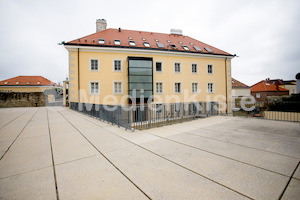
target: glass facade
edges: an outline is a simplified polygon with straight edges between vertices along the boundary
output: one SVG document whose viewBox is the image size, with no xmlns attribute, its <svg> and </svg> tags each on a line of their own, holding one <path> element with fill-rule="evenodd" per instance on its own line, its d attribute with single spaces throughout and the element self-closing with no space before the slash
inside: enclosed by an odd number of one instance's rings
<svg viewBox="0 0 300 200">
<path fill-rule="evenodd" d="M 140 96 L 144 94 L 145 101 L 146 99 L 153 95 L 153 63 L 152 58 L 136 57 L 128 57 L 128 71 L 129 95 L 133 95 L 133 91 L 136 90 L 136 94 L 137 102 L 139 102 Z"/>
</svg>

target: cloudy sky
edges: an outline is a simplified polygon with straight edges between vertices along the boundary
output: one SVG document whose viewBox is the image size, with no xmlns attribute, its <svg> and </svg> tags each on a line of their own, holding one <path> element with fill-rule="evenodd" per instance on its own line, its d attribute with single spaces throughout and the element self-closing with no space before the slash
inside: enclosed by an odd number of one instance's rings
<svg viewBox="0 0 300 200">
<path fill-rule="evenodd" d="M 171 28 L 182 29 L 184 34 L 228 52 L 240 56 L 232 59 L 232 76 L 240 81 L 250 85 L 266 78 L 294 79 L 296 74 L 300 72 L 300 0 L 294 0 L 250 0 L 246 1 L 240 0 L 197 0 L 193 1 L 171 0 L 154 0 L 148 1 L 132 0 L 19 0 L 0 0 L 0 80 L 20 75 L 41 75 L 55 82 L 64 80 L 68 74 L 68 59 L 67 49 L 57 44 L 62 41 L 69 41 L 95 32 L 95 21 L 99 18 L 107 20 L 108 28 L 116 28 L 120 27 L 124 29 L 169 33 Z"/>
</svg>

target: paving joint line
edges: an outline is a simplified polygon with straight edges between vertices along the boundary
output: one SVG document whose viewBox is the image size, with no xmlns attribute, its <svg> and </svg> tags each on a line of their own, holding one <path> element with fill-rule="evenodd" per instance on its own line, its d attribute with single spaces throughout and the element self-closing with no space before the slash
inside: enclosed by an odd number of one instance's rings
<svg viewBox="0 0 300 200">
<path fill-rule="evenodd" d="M 297 165 L 289 179 L 289 180 L 286 185 L 284 189 L 279 198 L 279 200 L 281 200 L 290 183 L 298 167 L 299 167 L 300 161 L 299 161 Z"/>
<path fill-rule="evenodd" d="M 289 157 L 292 158 L 297 159 L 299 158 L 288 155 L 283 154 L 275 152 L 262 149 L 261 149 L 254 147 L 243 145 L 227 141 L 214 138 L 209 137 L 196 134 L 187 132 L 181 132 L 183 133 L 199 137 L 201 137 L 209 139 L 218 141 L 226 143 L 235 145 L 248 148 L 257 150 L 266 152 L 280 155 L 281 156 Z M 225 132 L 223 133 L 227 133 L 229 132 Z"/>
<path fill-rule="evenodd" d="M 118 171 L 129 181 L 141 192 L 149 199 L 151 200 L 152 198 L 148 195 L 139 187 L 127 176 L 126 176 L 124 172 L 123 172 L 110 160 L 91 142 L 85 135 L 84 137 L 84 134 L 76 127 L 67 119 L 66 118 L 60 111 L 57 111 L 61 116 L 77 130 L 82 136 L 83 137 L 100 153 L 111 165 L 117 169 L 117 171 Z"/>
<path fill-rule="evenodd" d="M 56 199 L 59 200 L 59 196 L 58 187 L 56 174 L 55 165 L 53 150 L 52 141 L 51 134 L 51 130 L 50 126 L 49 119 L 48 109 L 46 107 L 46 111 L 47 119 L 48 129 L 50 144 L 51 154 L 52 162 L 52 166 L 53 172 L 55 183 L 56 195 Z"/>
<path fill-rule="evenodd" d="M 30 110 L 28 109 L 20 115 L 15 118 L 4 125 L 0 128 L 1 129 L 15 120 L 20 117 L 24 114 Z"/>
<path fill-rule="evenodd" d="M 246 162 L 242 161 L 229 157 L 219 154 L 206 150 L 196 147 L 180 142 L 176 141 L 177 140 L 172 140 L 168 138 L 166 138 L 149 133 L 145 131 L 148 134 L 159 137 L 159 138 L 163 139 L 180 144 L 186 146 L 202 151 L 225 158 L 231 160 L 244 164 L 257 168 L 274 173 L 280 175 L 287 177 L 289 177 L 288 175 L 282 174 L 278 172 L 273 171 L 268 169 L 257 166 Z"/>
<path fill-rule="evenodd" d="M 4 153 L 1 157 L 0 160 L 2 160 L 6 154 L 15 142 L 19 137 L 21 134 L 25 129 L 32 119 L 36 114 L 38 112 L 39 108 L 36 110 L 36 111 L 31 117 L 23 128 L 13 141 L 11 144 Z"/>
<path fill-rule="evenodd" d="M 87 159 L 94 157 L 98 156 L 97 155 L 97 154 L 94 155 L 85 157 L 77 159 L 64 162 L 57 164 L 54 166 L 58 166 L 70 163 L 82 160 Z"/>
<path fill-rule="evenodd" d="M 223 187 L 236 193 L 249 199 L 254 200 L 254 199 L 229 187 L 218 182 L 197 172 L 190 169 L 182 165 L 171 160 L 156 153 L 150 150 L 127 139 L 122 137 L 107 129 L 105 130 L 107 130 L 117 136 L 139 147 L 157 156 L 174 164 L 191 172 L 206 179 Z M 106 128 L 101 126 L 87 119 L 84 119 L 100 127 L 105 129 Z"/>
<path fill-rule="evenodd" d="M 26 171 L 19 173 L 11 175 L 5 177 L 1 177 L 0 180 L 13 177 L 16 176 L 18 176 L 24 174 L 30 173 L 41 170 L 46 169 L 51 167 L 53 166 L 49 166 L 45 167 L 42 167 L 37 169 Z"/>
</svg>

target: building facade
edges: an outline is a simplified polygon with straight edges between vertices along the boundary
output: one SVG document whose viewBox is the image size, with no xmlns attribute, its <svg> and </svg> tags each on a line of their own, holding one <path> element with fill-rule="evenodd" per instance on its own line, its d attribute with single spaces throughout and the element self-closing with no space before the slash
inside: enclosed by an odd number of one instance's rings
<svg viewBox="0 0 300 200">
<path fill-rule="evenodd" d="M 251 93 L 250 90 L 252 88 L 247 85 L 233 78 L 232 79 L 232 97 L 244 97 L 251 96 Z"/>
<path fill-rule="evenodd" d="M 105 23 L 104 29 L 102 25 L 99 32 L 68 42 L 63 44 L 69 53 L 69 98 L 70 104 L 75 103 L 83 103 L 107 105 L 130 105 L 134 96 L 137 103 L 145 102 L 158 103 L 171 103 L 200 101 L 204 102 L 209 101 L 221 101 L 225 103 L 230 102 L 231 88 L 231 59 L 235 56 L 228 53 L 184 35 L 178 30 L 170 34 L 126 30 L 120 29 L 106 29 L 106 20 L 97 20 L 97 28 L 101 22 Z M 228 103 L 225 111 L 231 110 Z"/>
</svg>

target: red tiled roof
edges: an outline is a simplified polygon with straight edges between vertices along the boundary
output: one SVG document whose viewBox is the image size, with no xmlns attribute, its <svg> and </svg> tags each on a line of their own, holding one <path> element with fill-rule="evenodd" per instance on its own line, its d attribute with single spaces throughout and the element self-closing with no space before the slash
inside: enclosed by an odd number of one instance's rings
<svg viewBox="0 0 300 200">
<path fill-rule="evenodd" d="M 199 53 L 211 54 L 232 56 L 234 56 L 226 52 L 187 36 L 172 34 L 167 34 L 150 32 L 127 30 L 122 29 L 120 33 L 118 29 L 107 29 L 78 39 L 65 43 L 63 44 L 68 45 L 77 45 L 96 46 L 115 47 L 132 48 L 155 49 L 165 50 L 190 52 Z M 121 45 L 115 45 L 113 40 L 121 40 Z M 157 46 L 157 42 L 164 44 L 164 48 L 160 48 Z M 100 39 L 105 39 L 105 44 L 99 44 L 98 41 Z M 135 41 L 136 46 L 129 45 L 129 41 Z M 148 42 L 150 45 L 150 47 L 145 47 L 143 42 Z M 173 49 L 170 44 L 176 45 L 177 49 Z M 182 45 L 188 46 L 189 50 L 185 50 Z M 194 46 L 200 47 L 201 51 L 197 51 Z M 206 51 L 205 46 L 212 50 L 212 52 Z"/>
<path fill-rule="evenodd" d="M 249 86 L 245 84 L 240 82 L 237 80 L 233 78 L 232 79 L 232 88 L 251 88 Z"/>
<path fill-rule="evenodd" d="M 1 81 L 0 82 L 0 86 L 42 86 L 49 85 L 56 86 L 56 83 L 53 82 L 41 76 L 18 76 L 13 78 L 12 78 Z M 39 83 L 41 84 L 38 84 Z"/>
<path fill-rule="evenodd" d="M 259 92 L 276 91 L 289 91 L 289 90 L 279 87 L 277 87 L 277 86 L 266 81 L 262 81 L 258 83 L 257 83 L 252 86 L 251 87 L 251 92 Z"/>
</svg>

